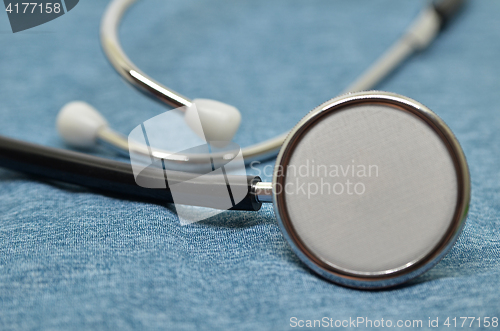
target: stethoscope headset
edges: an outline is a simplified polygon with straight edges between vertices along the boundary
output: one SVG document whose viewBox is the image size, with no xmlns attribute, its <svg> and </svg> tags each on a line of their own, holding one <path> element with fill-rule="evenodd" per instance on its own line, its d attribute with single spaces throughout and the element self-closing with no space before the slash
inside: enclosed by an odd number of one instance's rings
<svg viewBox="0 0 500 331">
<path fill-rule="evenodd" d="M 257 176 L 240 176 L 235 185 L 245 192 L 244 198 L 229 209 L 258 211 L 263 203 L 272 202 L 279 225 L 285 238 L 301 260 L 318 274 L 335 283 L 356 288 L 382 288 L 400 284 L 421 274 L 433 267 L 452 247 L 464 226 L 470 198 L 470 182 L 467 163 L 459 143 L 444 122 L 428 108 L 414 100 L 392 93 L 368 90 L 414 52 L 426 48 L 462 5 L 461 0 L 441 0 L 425 8 L 403 37 L 399 40 L 364 74 L 340 96 L 324 103 L 307 114 L 290 132 L 240 151 L 245 163 L 277 156 L 272 183 L 265 183 Z M 174 202 L 170 188 L 154 189 L 138 186 L 131 164 L 71 151 L 45 147 L 0 136 L 0 166 L 37 176 L 75 184 L 125 197 L 160 203 Z M 119 43 L 118 29 L 122 16 L 134 0 L 114 0 L 109 6 L 102 21 L 101 38 L 103 49 L 111 63 L 123 78 L 143 93 L 169 106 L 183 110 L 188 125 L 192 126 L 191 109 L 196 108 L 202 121 L 207 141 L 217 140 L 230 141 L 238 128 L 241 116 L 236 108 L 216 101 L 200 99 L 190 100 L 155 81 L 142 72 L 127 58 Z M 183 182 L 184 169 L 196 168 L 200 155 L 181 155 L 163 150 L 149 151 L 143 145 L 131 146 L 125 137 L 109 128 L 105 119 L 89 105 L 81 102 L 74 102 L 64 106 L 57 118 L 58 131 L 69 145 L 88 148 L 102 142 L 126 154 L 144 154 L 158 160 L 177 174 L 171 179 Z M 307 176 L 306 181 L 298 169 L 310 166 L 309 160 L 315 162 L 318 172 L 327 173 L 326 165 L 336 165 L 334 177 L 339 175 L 338 165 L 353 166 L 343 174 L 350 179 L 359 178 L 364 180 L 363 187 L 355 192 L 340 194 L 340 187 L 326 185 L 322 176 Z M 190 181 L 191 193 L 181 203 L 217 208 L 217 197 L 206 198 L 219 185 L 201 178 Z M 163 173 L 146 168 L 140 175 L 146 181 L 164 180 Z M 328 187 L 328 194 L 318 194 L 311 198 L 303 189 L 293 190 L 296 184 L 317 189 Z M 212 154 L 214 159 L 228 157 L 226 152 Z"/>
</svg>

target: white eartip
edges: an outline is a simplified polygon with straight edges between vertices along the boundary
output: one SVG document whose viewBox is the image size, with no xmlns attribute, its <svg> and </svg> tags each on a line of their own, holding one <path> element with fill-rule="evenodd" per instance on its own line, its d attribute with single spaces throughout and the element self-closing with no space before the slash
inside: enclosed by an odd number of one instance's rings
<svg viewBox="0 0 500 331">
<path fill-rule="evenodd" d="M 218 101 L 207 99 L 194 99 L 190 107 L 187 107 L 185 115 L 185 121 L 196 134 L 208 142 L 231 142 L 241 122 L 241 115 L 238 109 L 230 105 Z M 200 123 L 201 121 L 202 130 L 200 130 Z"/>
<path fill-rule="evenodd" d="M 74 101 L 65 105 L 60 111 L 57 117 L 56 122 L 57 130 L 66 143 L 72 146 L 77 147 L 89 148 L 94 146 L 96 141 L 98 131 L 101 128 L 108 125 L 107 122 L 101 114 L 93 107 L 87 103 L 82 101 Z"/>
</svg>

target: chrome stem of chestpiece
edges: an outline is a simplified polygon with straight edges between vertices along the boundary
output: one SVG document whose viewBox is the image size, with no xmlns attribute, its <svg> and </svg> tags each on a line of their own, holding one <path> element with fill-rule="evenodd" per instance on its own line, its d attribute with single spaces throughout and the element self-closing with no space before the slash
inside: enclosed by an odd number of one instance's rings
<svg viewBox="0 0 500 331">
<path fill-rule="evenodd" d="M 273 187 L 273 183 L 271 182 L 258 182 L 254 184 L 253 183 L 252 191 L 253 189 L 253 193 L 256 197 L 257 201 L 263 203 L 272 203 Z"/>
</svg>

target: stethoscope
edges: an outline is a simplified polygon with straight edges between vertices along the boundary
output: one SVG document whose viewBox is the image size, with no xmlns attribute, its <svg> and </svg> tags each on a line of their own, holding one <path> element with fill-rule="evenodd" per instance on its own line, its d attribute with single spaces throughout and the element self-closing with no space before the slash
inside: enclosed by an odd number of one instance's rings
<svg viewBox="0 0 500 331">
<path fill-rule="evenodd" d="M 228 175 L 223 182 L 206 176 L 192 177 L 189 172 L 198 166 L 206 154 L 175 153 L 132 143 L 125 137 L 111 129 L 104 118 L 91 106 L 82 102 L 74 102 L 64 106 L 57 118 L 58 130 L 68 144 L 79 147 L 91 147 L 100 142 L 128 155 L 142 155 L 162 164 L 161 168 L 145 167 L 140 174 L 140 180 L 146 184 L 164 181 L 165 169 L 169 170 L 169 181 L 163 189 L 152 189 L 137 183 L 138 177 L 130 164 L 71 151 L 45 147 L 0 136 L 0 165 L 18 171 L 79 185 L 125 197 L 160 203 L 173 202 L 173 184 L 189 182 L 188 188 L 176 196 L 175 203 L 219 208 L 222 200 L 218 193 L 231 183 L 231 188 L 244 194 L 227 209 L 257 211 L 263 203 L 272 202 L 279 226 L 292 249 L 307 266 L 326 279 L 345 286 L 360 288 L 382 288 L 401 284 L 432 268 L 450 250 L 464 226 L 470 198 L 470 181 L 466 160 L 460 145 L 446 124 L 429 109 L 415 100 L 392 93 L 376 91 L 363 92 L 376 84 L 411 54 L 428 46 L 446 23 L 462 5 L 461 0 L 442 0 L 434 3 L 425 8 L 406 33 L 370 68 L 340 96 L 324 103 L 307 114 L 290 132 L 241 150 L 226 149 L 211 154 L 212 162 L 229 162 L 239 154 L 245 163 L 277 156 L 272 183 L 265 183 L 257 176 Z M 194 119 L 202 119 L 206 141 L 230 141 L 239 127 L 241 116 L 236 108 L 214 100 L 197 99 L 191 100 L 157 82 L 139 70 L 124 54 L 118 38 L 118 28 L 123 15 L 134 0 L 113 0 L 102 19 L 101 38 L 104 51 L 113 66 L 124 79 L 143 93 L 183 113 L 189 127 L 195 127 Z M 199 117 L 190 116 L 195 108 Z"/>
</svg>

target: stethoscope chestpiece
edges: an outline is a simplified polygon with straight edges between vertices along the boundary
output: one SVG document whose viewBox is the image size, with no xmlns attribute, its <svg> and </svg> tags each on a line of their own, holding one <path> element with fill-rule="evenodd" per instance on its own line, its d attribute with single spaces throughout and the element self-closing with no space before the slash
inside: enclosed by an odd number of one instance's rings
<svg viewBox="0 0 500 331">
<path fill-rule="evenodd" d="M 451 131 L 441 119 L 425 106 L 413 100 L 393 93 L 372 91 L 343 95 L 321 105 L 305 116 L 289 134 L 277 158 L 273 181 L 273 197 L 275 213 L 284 236 L 300 259 L 315 272 L 333 282 L 350 287 L 367 289 L 391 287 L 407 281 L 432 268 L 452 247 L 464 226 L 470 198 L 470 181 L 466 159 L 458 142 Z"/>
</svg>

